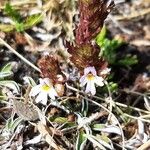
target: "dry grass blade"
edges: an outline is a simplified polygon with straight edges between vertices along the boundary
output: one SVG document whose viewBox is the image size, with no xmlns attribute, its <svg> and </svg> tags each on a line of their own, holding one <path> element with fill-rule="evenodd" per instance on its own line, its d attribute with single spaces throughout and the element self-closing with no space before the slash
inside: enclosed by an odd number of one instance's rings
<svg viewBox="0 0 150 150">
<path fill-rule="evenodd" d="M 109 110 L 102 105 L 88 98 L 83 97 L 86 99 L 90 102 L 91 102 L 96 105 L 100 107 L 106 111 L 110 114 L 111 114 L 112 117 L 114 117 L 120 129 L 122 137 L 122 149 L 125 150 L 125 139 L 123 131 L 121 125 L 115 115 Z"/>
<path fill-rule="evenodd" d="M 148 150 L 150 147 L 150 140 L 149 140 L 146 142 L 137 149 L 138 150 Z"/>
<path fill-rule="evenodd" d="M 42 136 L 43 138 L 44 136 L 44 138 L 48 144 L 52 147 L 57 150 L 62 150 L 62 148 L 56 144 L 55 140 L 53 138 L 50 134 L 50 129 L 48 127 L 41 123 L 37 123 L 39 124 L 37 126 L 38 130 Z"/>
<path fill-rule="evenodd" d="M 29 61 L 21 55 L 7 43 L 1 38 L 0 39 L 0 44 L 3 44 L 4 45 L 12 52 L 18 57 L 22 60 L 28 65 L 30 66 L 37 71 L 40 72 L 40 69 Z"/>
</svg>

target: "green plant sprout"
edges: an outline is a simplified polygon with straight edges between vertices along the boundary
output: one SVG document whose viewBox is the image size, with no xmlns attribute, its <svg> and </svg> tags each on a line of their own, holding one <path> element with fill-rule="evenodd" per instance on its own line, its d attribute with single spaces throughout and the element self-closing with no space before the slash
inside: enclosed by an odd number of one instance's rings
<svg viewBox="0 0 150 150">
<path fill-rule="evenodd" d="M 11 62 L 9 63 L 8 63 L 3 67 L 2 68 L 0 71 L 0 87 L 6 87 L 11 89 L 11 91 L 12 89 L 14 93 L 19 93 L 20 89 L 19 85 L 14 81 L 9 79 L 6 79 L 9 77 L 13 75 L 12 68 L 12 62 Z"/>
<path fill-rule="evenodd" d="M 111 40 L 106 37 L 107 33 L 106 27 L 104 26 L 99 34 L 98 34 L 96 38 L 96 42 L 100 47 L 101 49 L 100 56 L 104 57 L 108 62 L 111 65 L 119 65 L 128 67 L 129 66 L 134 65 L 138 63 L 138 60 L 136 55 L 130 55 L 130 54 L 125 56 L 125 57 L 120 59 L 120 58 L 117 57 L 117 52 L 118 48 L 122 46 L 124 43 L 124 41 L 120 40 L 113 39 Z"/>
<path fill-rule="evenodd" d="M 17 31 L 18 32 L 23 32 L 27 29 L 28 29 L 37 24 L 41 22 L 43 17 L 43 14 L 36 14 L 29 16 L 28 16 L 25 18 L 23 18 L 19 12 L 14 8 L 9 4 L 11 3 L 6 3 L 4 11 L 5 12 L 7 16 L 11 18 L 13 22 L 14 23 L 9 25 L 7 24 L 8 25 L 4 24 L 0 24 L 0 29 L 5 32 L 10 32 L 14 30 L 15 28 Z"/>
</svg>

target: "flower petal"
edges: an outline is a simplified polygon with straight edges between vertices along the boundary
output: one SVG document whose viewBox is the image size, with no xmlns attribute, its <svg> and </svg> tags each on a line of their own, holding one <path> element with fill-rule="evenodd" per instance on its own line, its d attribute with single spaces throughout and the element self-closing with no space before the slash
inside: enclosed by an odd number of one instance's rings
<svg viewBox="0 0 150 150">
<path fill-rule="evenodd" d="M 84 69 L 84 75 L 86 75 L 91 72 L 94 76 L 96 75 L 96 71 L 94 66 L 92 67 L 88 67 Z"/>
<path fill-rule="evenodd" d="M 46 105 L 48 97 L 47 99 L 47 93 L 43 92 L 40 92 L 36 99 L 35 100 L 36 103 L 40 103 L 39 102 L 43 104 L 44 105 Z"/>
<path fill-rule="evenodd" d="M 96 90 L 94 82 L 91 82 L 91 94 L 94 95 L 96 94 Z"/>
<path fill-rule="evenodd" d="M 51 99 L 54 100 L 55 100 L 55 97 L 53 93 L 50 93 L 48 94 Z"/>
<path fill-rule="evenodd" d="M 55 100 L 55 97 L 58 96 L 58 95 L 55 90 L 56 89 L 52 88 L 51 89 L 48 93 L 49 97 L 54 100 Z"/>
<path fill-rule="evenodd" d="M 46 94 L 46 99 L 43 98 L 40 102 L 44 105 L 48 104 L 47 103 L 47 101 L 48 99 Z"/>
<path fill-rule="evenodd" d="M 80 79 L 80 86 L 82 87 L 88 82 L 85 76 L 82 76 Z"/>
<path fill-rule="evenodd" d="M 44 78 L 43 81 L 44 79 L 44 83 L 50 87 L 52 86 L 52 85 L 49 78 Z"/>
<path fill-rule="evenodd" d="M 86 76 L 84 74 L 83 77 L 82 75 L 79 81 L 79 82 L 83 82 L 85 80 Z"/>
<path fill-rule="evenodd" d="M 95 76 L 97 75 L 95 68 L 96 67 L 89 67 L 91 73 Z"/>
<path fill-rule="evenodd" d="M 90 72 L 89 67 L 88 67 L 84 69 L 84 74 L 85 76 Z"/>
<path fill-rule="evenodd" d="M 38 85 L 34 86 L 31 90 L 29 94 L 29 96 L 36 96 L 39 92 L 40 94 L 41 88 L 40 90 L 41 86 L 42 85 Z"/>
<path fill-rule="evenodd" d="M 39 79 L 40 85 L 44 85 L 45 84 L 44 79 L 41 78 Z"/>
<path fill-rule="evenodd" d="M 104 87 L 104 82 L 103 84 L 104 79 L 102 77 L 96 76 L 95 81 L 94 81 L 97 85 L 102 87 L 103 85 Z"/>
<path fill-rule="evenodd" d="M 55 89 L 54 88 L 50 89 L 52 90 L 52 94 L 53 92 L 55 96 L 59 96 L 58 95 Z"/>
<path fill-rule="evenodd" d="M 96 90 L 95 85 L 93 81 L 88 81 L 87 84 L 85 92 L 88 93 L 90 92 L 93 96 L 94 95 L 96 94 Z"/>
</svg>

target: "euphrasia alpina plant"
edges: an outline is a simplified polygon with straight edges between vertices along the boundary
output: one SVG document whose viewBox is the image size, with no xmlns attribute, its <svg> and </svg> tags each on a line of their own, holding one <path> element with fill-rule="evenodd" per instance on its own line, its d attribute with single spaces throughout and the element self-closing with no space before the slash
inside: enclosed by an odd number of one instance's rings
<svg viewBox="0 0 150 150">
<path fill-rule="evenodd" d="M 113 8 L 114 4 L 113 0 L 104 1 L 102 0 L 79 0 L 79 9 L 80 19 L 79 24 L 75 32 L 76 33 L 75 40 L 75 46 L 70 45 L 70 43 L 66 41 L 66 46 L 68 49 L 68 51 L 71 55 L 70 59 L 78 69 L 80 73 L 80 78 L 79 80 L 81 87 L 86 86 L 85 91 L 86 93 L 94 95 L 96 94 L 96 85 L 103 86 L 106 75 L 109 73 L 110 69 L 107 68 L 108 64 L 104 59 L 99 57 L 100 50 L 99 46 L 95 43 L 94 39 L 101 30 L 103 26 L 104 21 L 112 8 Z M 61 71 L 60 66 L 58 60 L 55 56 L 44 56 L 39 60 L 38 65 L 41 71 L 41 75 L 43 79 L 40 79 L 40 84 L 32 88 L 30 95 L 34 96 L 38 95 L 35 102 L 41 102 L 46 105 L 48 96 L 53 99 L 58 96 L 62 96 L 64 93 L 64 76 Z M 42 101 L 42 96 L 46 100 Z"/>
<path fill-rule="evenodd" d="M 49 55 L 45 55 L 47 56 L 43 56 L 38 62 L 38 65 L 41 71 L 41 75 L 42 79 L 38 80 L 41 82 L 39 84 L 35 86 L 31 89 L 30 96 L 37 96 L 35 100 L 35 102 L 39 103 L 39 102 L 45 105 L 47 104 L 48 97 L 52 99 L 53 100 L 55 100 L 56 97 L 61 96 L 64 94 L 64 76 L 61 71 L 57 57 Z"/>
<path fill-rule="evenodd" d="M 94 39 L 101 30 L 103 26 L 104 21 L 111 10 L 113 8 L 114 4 L 113 0 L 106 1 L 100 0 L 79 0 L 79 9 L 80 19 L 79 24 L 76 30 L 76 33 L 75 46 L 71 45 L 67 42 L 68 51 L 72 56 L 71 55 L 71 60 L 74 64 L 79 70 L 81 75 L 80 81 L 81 85 L 82 86 L 86 85 L 86 89 L 85 92 L 94 95 L 96 94 L 95 84 L 102 86 L 104 85 L 104 79 L 109 72 L 111 70 L 107 68 L 107 64 L 108 64 L 104 59 L 99 57 L 100 49 L 96 43 L 95 44 Z"/>
</svg>

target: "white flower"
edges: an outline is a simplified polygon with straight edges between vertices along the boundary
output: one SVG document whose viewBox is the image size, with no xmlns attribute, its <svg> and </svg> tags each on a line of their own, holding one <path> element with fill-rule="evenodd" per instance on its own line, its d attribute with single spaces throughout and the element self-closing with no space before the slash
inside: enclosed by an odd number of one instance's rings
<svg viewBox="0 0 150 150">
<path fill-rule="evenodd" d="M 86 84 L 86 88 L 85 92 L 88 93 L 92 93 L 90 94 L 95 95 L 96 93 L 96 91 L 95 84 L 99 85 L 97 86 L 102 86 L 104 85 L 103 81 L 105 80 L 101 77 L 97 76 L 97 74 L 95 68 L 96 67 L 88 67 L 84 69 L 84 74 L 80 79 L 81 86 L 85 86 Z"/>
<path fill-rule="evenodd" d="M 49 97 L 54 100 L 56 96 L 58 96 L 49 78 L 45 78 L 43 79 L 39 79 L 40 83 L 39 85 L 34 86 L 31 90 L 30 94 L 28 95 L 33 96 L 34 96 L 38 95 L 35 100 L 37 104 L 38 103 L 40 102 L 44 105 L 46 105 L 48 98 Z"/>
</svg>

